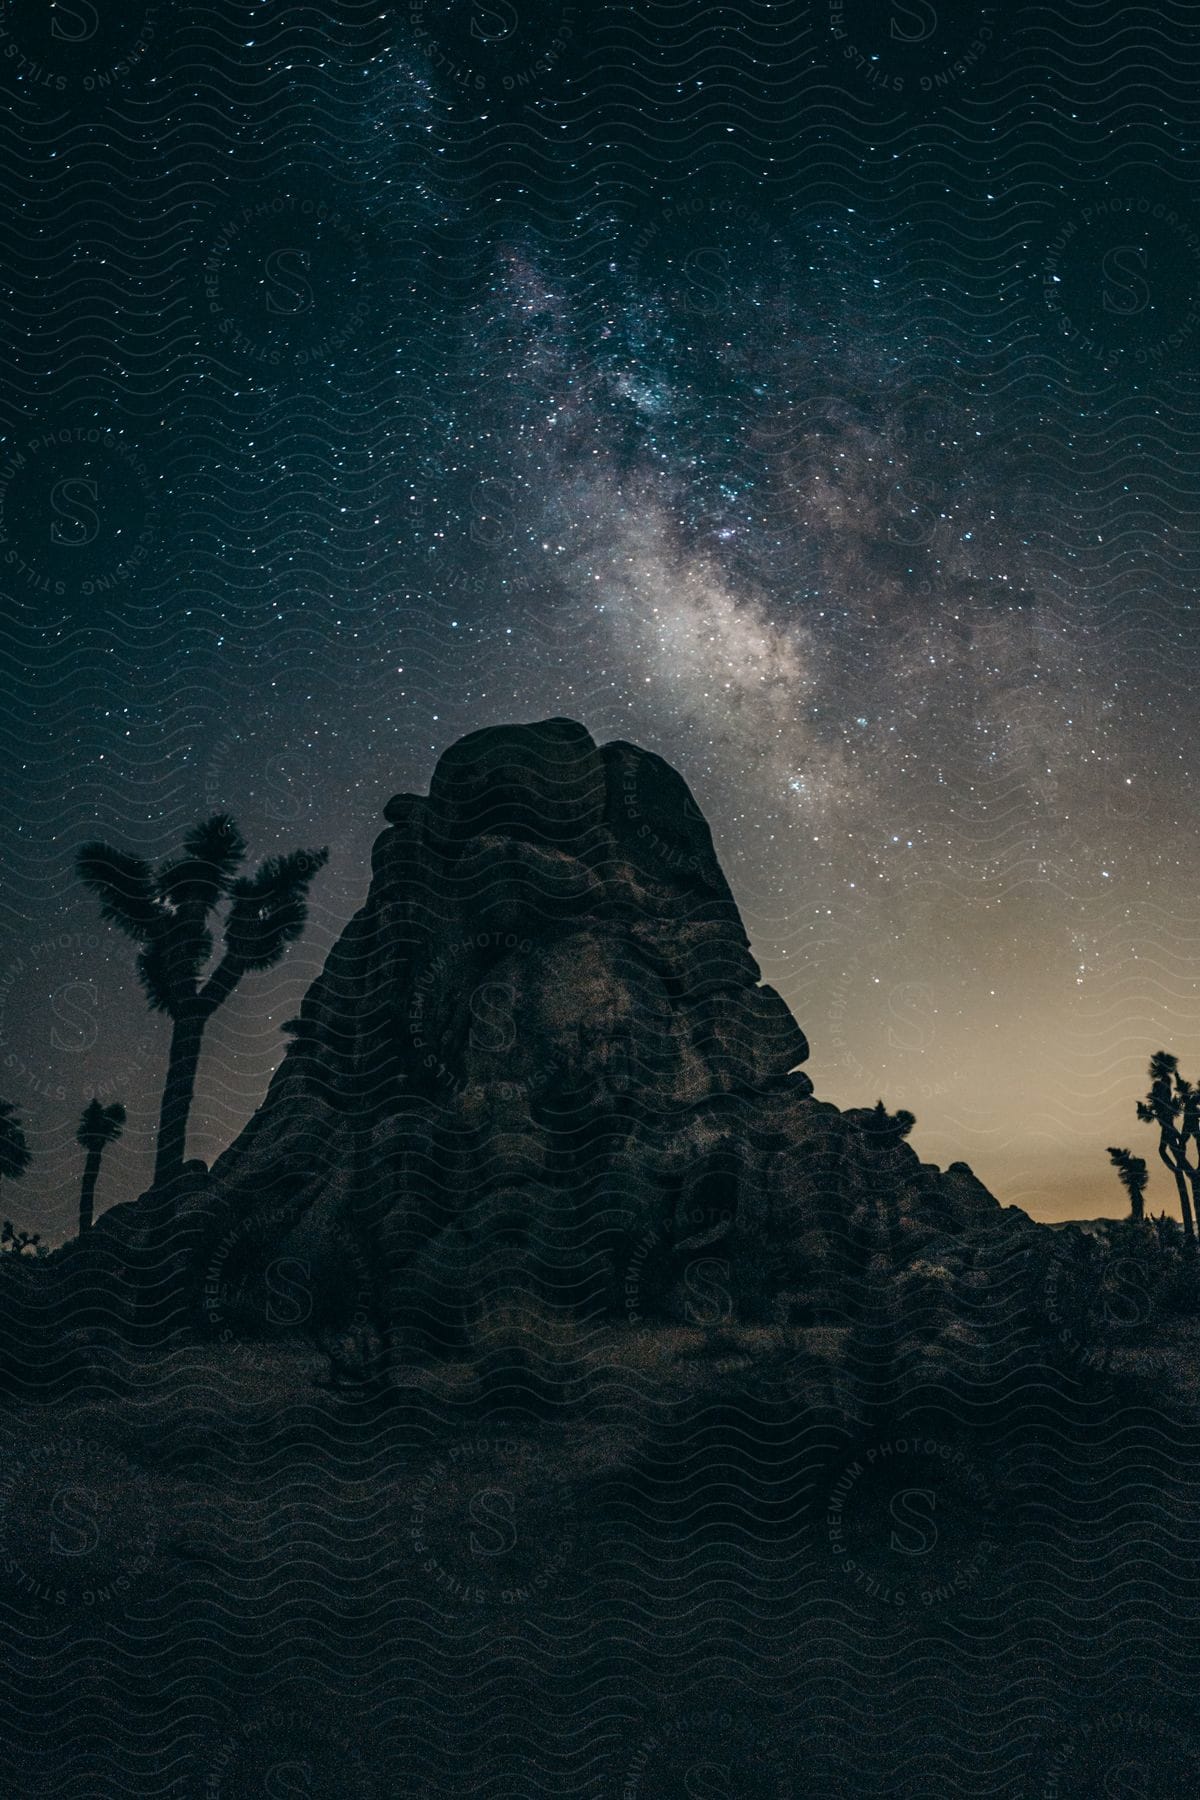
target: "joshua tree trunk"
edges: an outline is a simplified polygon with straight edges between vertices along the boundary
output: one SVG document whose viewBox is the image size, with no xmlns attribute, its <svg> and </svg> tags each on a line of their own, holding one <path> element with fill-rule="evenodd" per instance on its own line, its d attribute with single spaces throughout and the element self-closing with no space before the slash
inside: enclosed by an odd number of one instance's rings
<svg viewBox="0 0 1200 1800">
<path fill-rule="evenodd" d="M 1200 1167 L 1194 1167 L 1184 1156 L 1181 1157 L 1182 1171 L 1190 1188 L 1191 1200 L 1187 1225 L 1188 1237 L 1194 1237 L 1196 1224 L 1200 1219 Z"/>
<path fill-rule="evenodd" d="M 1189 1239 L 1195 1239 L 1195 1228 L 1192 1208 L 1189 1200 L 1186 1181 L 1182 1172 L 1176 1171 L 1176 1180 L 1179 1193 L 1185 1236 Z"/>
<path fill-rule="evenodd" d="M 1172 1173 L 1176 1183 L 1180 1203 L 1185 1235 L 1189 1239 L 1194 1239 L 1195 1233 L 1192 1210 L 1188 1193 L 1188 1187 L 1183 1168 L 1169 1156 L 1165 1146 L 1160 1143 L 1159 1150 L 1160 1158 Z"/>
<path fill-rule="evenodd" d="M 1131 1222 L 1140 1223 L 1144 1221 L 1144 1194 L 1141 1188 L 1135 1186 L 1130 1190 L 1131 1212 Z"/>
<path fill-rule="evenodd" d="M 153 1186 L 164 1187 L 182 1172 L 185 1157 L 187 1125 L 193 1098 L 203 1034 L 208 1018 L 230 996 L 242 975 L 241 965 L 227 954 L 201 989 L 175 1017 L 159 1120 Z"/>
<path fill-rule="evenodd" d="M 79 1232 L 81 1236 L 92 1228 L 94 1213 L 94 1195 L 102 1158 L 102 1149 L 96 1148 L 87 1152 L 82 1182 L 79 1210 Z"/>
<path fill-rule="evenodd" d="M 163 1188 L 182 1172 L 185 1153 L 187 1125 L 193 1098 L 200 1051 L 207 1011 L 194 1006 L 174 1019 L 167 1073 L 161 1102 L 153 1182 L 155 1188 Z"/>
</svg>

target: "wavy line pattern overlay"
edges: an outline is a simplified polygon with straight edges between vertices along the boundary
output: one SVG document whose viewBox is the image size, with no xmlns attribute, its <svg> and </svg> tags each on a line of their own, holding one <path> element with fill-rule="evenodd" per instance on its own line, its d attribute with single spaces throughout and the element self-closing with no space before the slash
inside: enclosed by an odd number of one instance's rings
<svg viewBox="0 0 1200 1800">
<path fill-rule="evenodd" d="M 10 814 L 0 857 L 0 1731 L 0 1788 L 48 1800 L 420 1797 L 1179 1796 L 1198 1792 L 1198 1268 L 1178 1187 L 1137 1104 L 1155 1050 L 1194 1071 L 1200 935 L 1192 796 L 1200 448 L 1199 45 L 1191 7 L 985 0 L 340 0 L 291 8 L 271 0 L 1 0 L 0 745 Z M 1146 1159 L 1145 1220 L 1108 1161 L 1109 1144 Z"/>
</svg>

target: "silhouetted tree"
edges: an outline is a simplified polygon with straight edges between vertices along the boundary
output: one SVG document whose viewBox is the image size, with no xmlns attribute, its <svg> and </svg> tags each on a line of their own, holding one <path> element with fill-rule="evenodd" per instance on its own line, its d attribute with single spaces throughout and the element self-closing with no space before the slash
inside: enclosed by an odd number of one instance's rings
<svg viewBox="0 0 1200 1800">
<path fill-rule="evenodd" d="M 873 1108 L 851 1109 L 846 1115 L 858 1128 L 867 1158 L 863 1172 L 874 1203 L 876 1234 L 875 1250 L 895 1254 L 899 1241 L 902 1189 L 911 1172 L 913 1153 L 904 1143 L 916 1123 L 915 1114 L 903 1109 L 890 1114 L 881 1098 Z"/>
<path fill-rule="evenodd" d="M 30 1165 L 31 1157 L 15 1103 L 0 1100 L 0 1178 L 19 1179 Z"/>
<path fill-rule="evenodd" d="M 1200 1228 L 1200 1089 L 1181 1077 L 1176 1076 L 1176 1087 L 1181 1106 L 1179 1132 L 1184 1151 L 1183 1170 L 1191 1190 L 1191 1207 L 1194 1224 Z M 1186 1148 L 1190 1142 L 1194 1147 L 1192 1158 L 1187 1156 Z"/>
<path fill-rule="evenodd" d="M 1150 1066 L 1150 1087 L 1145 1099 L 1137 1103 L 1137 1116 L 1140 1121 L 1157 1126 L 1159 1133 L 1158 1153 L 1163 1163 L 1171 1172 L 1176 1183 L 1186 1237 L 1195 1239 L 1195 1227 L 1189 1187 L 1195 1192 L 1197 1177 L 1200 1172 L 1187 1156 L 1187 1142 L 1196 1136 L 1198 1106 L 1196 1090 L 1179 1075 L 1177 1057 L 1160 1050 L 1152 1056 Z"/>
<path fill-rule="evenodd" d="M 151 1008 L 165 1013 L 172 1019 L 172 1035 L 157 1136 L 154 1185 L 160 1189 L 182 1173 L 187 1129 L 204 1029 L 213 1012 L 228 999 L 245 972 L 271 968 L 304 930 L 309 884 L 327 860 L 328 850 L 299 850 L 266 859 L 252 877 L 236 876 L 247 849 L 233 818 L 220 813 L 196 825 L 185 837 L 183 854 L 155 871 L 142 859 L 93 841 L 78 852 L 77 871 L 83 883 L 101 899 L 101 913 L 140 945 L 136 968 Z M 224 899 L 229 902 L 223 925 L 223 952 L 215 968 L 205 973 L 214 948 L 210 917 Z"/>
<path fill-rule="evenodd" d="M 1144 1193 L 1148 1178 L 1148 1171 L 1145 1159 L 1133 1155 L 1128 1148 L 1108 1147 L 1107 1153 L 1118 1174 L 1119 1179 L 1129 1196 L 1132 1221 L 1140 1223 L 1144 1216 Z"/>
<path fill-rule="evenodd" d="M 76 1135 L 76 1142 L 87 1152 L 81 1188 L 79 1215 L 79 1231 L 81 1236 L 91 1228 L 94 1215 L 94 1194 L 104 1149 L 120 1137 L 126 1118 L 126 1110 L 120 1102 L 104 1106 L 95 1096 L 82 1113 Z"/>
<path fill-rule="evenodd" d="M 865 1127 L 871 1132 L 873 1141 L 881 1147 L 892 1149 L 909 1136 L 916 1123 L 915 1115 L 911 1111 L 900 1109 L 890 1114 L 880 1098 L 871 1111 Z"/>
</svg>

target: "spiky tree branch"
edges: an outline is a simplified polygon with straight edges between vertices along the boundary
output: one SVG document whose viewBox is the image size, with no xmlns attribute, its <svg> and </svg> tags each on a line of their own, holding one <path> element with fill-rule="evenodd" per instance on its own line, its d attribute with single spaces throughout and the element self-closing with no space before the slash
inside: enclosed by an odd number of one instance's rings
<svg viewBox="0 0 1200 1800">
<path fill-rule="evenodd" d="M 1158 1153 L 1161 1161 L 1170 1171 L 1176 1184 L 1186 1238 L 1195 1241 L 1194 1215 L 1189 1190 L 1195 1192 L 1198 1169 L 1187 1157 L 1187 1142 L 1196 1132 L 1196 1098 L 1191 1086 L 1178 1074 L 1178 1059 L 1171 1053 L 1159 1051 L 1152 1056 L 1150 1064 L 1150 1086 L 1145 1099 L 1137 1103 L 1137 1116 L 1140 1121 L 1156 1126 L 1159 1132 Z"/>
<path fill-rule="evenodd" d="M 1129 1149 L 1120 1147 L 1108 1147 L 1107 1154 L 1117 1172 L 1120 1181 L 1130 1198 L 1131 1220 L 1140 1223 L 1144 1216 L 1144 1193 L 1148 1178 L 1148 1171 L 1145 1159 L 1133 1155 Z"/>
</svg>

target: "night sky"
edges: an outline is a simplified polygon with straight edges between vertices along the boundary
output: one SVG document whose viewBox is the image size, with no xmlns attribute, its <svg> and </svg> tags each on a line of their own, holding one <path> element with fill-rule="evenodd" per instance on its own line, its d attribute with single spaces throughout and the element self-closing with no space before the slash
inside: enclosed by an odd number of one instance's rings
<svg viewBox="0 0 1200 1800">
<path fill-rule="evenodd" d="M 78 1111 L 92 1092 L 127 1103 L 131 1123 L 101 1176 L 101 1208 L 145 1186 L 168 1032 L 135 983 L 132 945 L 101 920 L 72 873 L 76 847 L 96 835 L 159 858 L 198 815 L 229 808 L 258 855 L 328 842 L 306 937 L 273 973 L 249 977 L 209 1030 L 189 1149 L 211 1159 L 248 1119 L 287 1043 L 279 1030 L 367 887 L 369 848 L 391 793 L 425 788 L 438 753 L 466 730 L 560 713 L 657 750 L 682 770 L 706 813 L 760 962 L 808 1032 L 818 1095 L 912 1108 L 924 1157 L 968 1160 L 1001 1198 L 1049 1219 L 1123 1211 L 1105 1145 L 1154 1146 L 1132 1114 L 1150 1052 L 1164 1045 L 1200 1074 L 1200 910 L 1194 788 L 1200 439 L 1200 24 L 1192 7 L 946 4 L 504 3 L 111 5 L 0 3 L 3 390 L 0 396 L 0 542 L 6 815 L 0 949 L 0 1094 L 20 1105 L 37 1162 L 2 1211 L 59 1239 L 75 1217 Z M 1174 1209 L 1174 1187 L 1159 1169 L 1148 1204 Z"/>
</svg>

